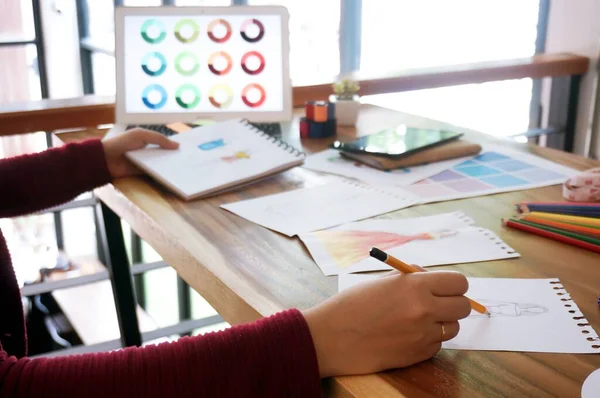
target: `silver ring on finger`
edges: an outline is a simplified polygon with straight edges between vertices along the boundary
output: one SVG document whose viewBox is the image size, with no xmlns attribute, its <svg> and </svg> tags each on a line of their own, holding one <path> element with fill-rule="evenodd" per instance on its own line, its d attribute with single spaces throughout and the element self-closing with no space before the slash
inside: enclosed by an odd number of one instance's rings
<svg viewBox="0 0 600 398">
<path fill-rule="evenodd" d="M 442 321 L 441 323 L 441 334 L 442 332 L 441 338 L 443 342 L 444 339 L 446 334 L 446 330 L 445 325 Z"/>
</svg>

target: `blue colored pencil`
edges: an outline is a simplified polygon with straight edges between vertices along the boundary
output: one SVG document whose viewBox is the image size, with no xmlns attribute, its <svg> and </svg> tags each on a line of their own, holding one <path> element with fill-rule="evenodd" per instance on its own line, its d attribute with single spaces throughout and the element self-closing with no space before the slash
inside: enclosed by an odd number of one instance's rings
<svg viewBox="0 0 600 398">
<path fill-rule="evenodd" d="M 600 210 L 592 211 L 584 211 L 573 209 L 560 209 L 556 208 L 536 207 L 530 211 L 549 213 L 560 214 L 564 214 L 578 216 L 596 218 L 600 218 Z"/>
<path fill-rule="evenodd" d="M 600 203 L 577 203 L 569 202 L 529 203 L 525 202 L 517 205 L 518 210 L 522 213 L 525 213 L 533 211 L 549 213 L 564 214 L 596 218 L 600 218 Z"/>
</svg>

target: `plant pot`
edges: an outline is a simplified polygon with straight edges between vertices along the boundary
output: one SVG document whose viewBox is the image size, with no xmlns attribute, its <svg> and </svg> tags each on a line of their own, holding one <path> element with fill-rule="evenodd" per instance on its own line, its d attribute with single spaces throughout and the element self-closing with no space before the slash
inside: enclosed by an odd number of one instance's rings
<svg viewBox="0 0 600 398">
<path fill-rule="evenodd" d="M 358 94 L 351 100 L 341 100 L 332 95 L 329 101 L 335 103 L 335 116 L 337 120 L 337 124 L 341 126 L 354 126 L 357 121 L 360 104 Z"/>
</svg>

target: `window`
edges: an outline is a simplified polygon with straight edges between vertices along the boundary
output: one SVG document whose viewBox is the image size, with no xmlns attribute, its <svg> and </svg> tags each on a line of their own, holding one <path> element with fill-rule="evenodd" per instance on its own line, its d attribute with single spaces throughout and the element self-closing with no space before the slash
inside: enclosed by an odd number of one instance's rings
<svg viewBox="0 0 600 398">
<path fill-rule="evenodd" d="M 180 6 L 227 6 L 231 5 L 231 0 L 175 0 L 175 5 Z"/>
<path fill-rule="evenodd" d="M 35 34 L 32 2 L 29 0 L 3 0 L 0 6 L 0 46 L 3 43 L 21 41 L 30 41 L 35 39 Z"/>
<path fill-rule="evenodd" d="M 305 0 L 301 1 L 293 0 L 249 0 L 248 5 L 282 5 L 288 9 L 290 16 L 289 28 L 290 32 L 290 73 L 294 85 L 300 85 L 313 83 L 317 81 L 329 80 L 339 74 L 340 70 L 339 32 L 341 0 Z"/>
<path fill-rule="evenodd" d="M 414 1 L 400 0 L 390 2 L 383 0 L 363 1 L 361 70 L 367 73 L 373 73 L 397 70 L 531 56 L 535 53 L 536 30 L 539 8 L 539 0 L 508 0 L 500 2 L 483 2 L 475 0 L 458 0 L 450 2 L 435 0 Z M 531 78 L 517 81 L 510 81 L 451 87 L 370 97 L 367 101 L 407 112 L 448 122 L 499 136 L 518 133 L 527 130 L 529 122 L 529 103 L 531 99 L 532 85 Z"/>
<path fill-rule="evenodd" d="M 87 9 L 87 16 L 85 19 L 87 23 L 87 36 L 100 38 L 106 35 L 114 35 L 114 5 L 113 0 L 85 0 L 85 6 Z"/>
<path fill-rule="evenodd" d="M 164 3 L 160 0 L 124 0 L 123 3 L 124 6 L 159 6 L 163 4 Z"/>
<path fill-rule="evenodd" d="M 111 0 L 77 0 L 83 2 L 79 12 L 85 16 L 82 20 L 84 25 L 79 27 L 83 34 L 81 38 L 81 45 L 84 61 L 83 75 L 85 83 L 89 86 L 87 92 L 102 95 L 115 95 L 116 79 L 114 56 L 114 15 L 115 3 L 127 6 L 157 6 L 173 4 L 177 6 L 231 6 L 231 0 Z"/>
<path fill-rule="evenodd" d="M 41 99 L 41 92 L 40 81 L 37 63 L 37 51 L 35 45 L 0 46 L 0 88 L 0 103 Z M 1 24 L 2 17 L 0 17 Z"/>
<path fill-rule="evenodd" d="M 0 6 L 0 104 L 41 99 L 47 90 L 46 84 L 40 74 L 44 70 L 39 66 L 44 64 L 43 55 L 38 52 L 41 47 L 35 33 L 34 12 L 32 0 L 3 0 Z M 33 264 L 47 265 L 48 248 L 56 248 L 53 220 L 52 215 L 47 214 L 0 220 L 0 226 L 11 249 L 15 271 L 19 282 L 36 278 L 36 270 Z M 21 136 L 0 137 L 0 158 L 16 156 L 20 154 L 36 152 L 46 148 L 46 141 L 43 132 Z"/>
<path fill-rule="evenodd" d="M 112 95 L 115 93 L 116 81 L 116 77 L 115 60 L 113 56 L 98 52 L 93 52 L 91 55 L 91 61 L 93 72 L 93 81 L 94 93 L 100 95 Z"/>
</svg>

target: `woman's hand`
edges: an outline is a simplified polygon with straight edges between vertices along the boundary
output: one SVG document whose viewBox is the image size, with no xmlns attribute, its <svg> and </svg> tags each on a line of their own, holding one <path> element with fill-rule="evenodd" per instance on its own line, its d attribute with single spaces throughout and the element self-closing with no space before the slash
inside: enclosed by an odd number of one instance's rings
<svg viewBox="0 0 600 398">
<path fill-rule="evenodd" d="M 158 133 L 142 129 L 133 129 L 103 142 L 106 160 L 110 174 L 114 178 L 125 177 L 139 174 L 142 172 L 125 157 L 125 152 L 143 148 L 149 144 L 155 144 L 164 149 L 177 149 L 180 144 Z"/>
<path fill-rule="evenodd" d="M 370 373 L 392 368 L 404 367 L 431 358 L 440 350 L 442 341 L 450 340 L 458 334 L 459 328 L 458 320 L 466 317 L 471 313 L 470 301 L 464 296 L 468 288 L 468 281 L 462 274 L 449 271 L 438 271 L 407 274 L 392 274 L 341 292 L 317 306 L 304 312 L 316 349 L 321 377 L 341 375 Z"/>
</svg>

